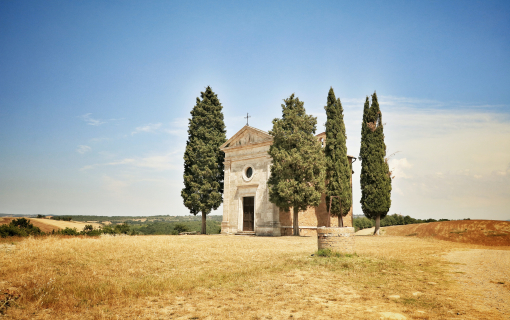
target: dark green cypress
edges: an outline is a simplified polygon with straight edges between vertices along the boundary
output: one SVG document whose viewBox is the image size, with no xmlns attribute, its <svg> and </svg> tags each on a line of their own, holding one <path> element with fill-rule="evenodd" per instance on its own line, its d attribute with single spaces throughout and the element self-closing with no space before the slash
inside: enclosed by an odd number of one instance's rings
<svg viewBox="0 0 510 320">
<path fill-rule="evenodd" d="M 185 206 L 189 209 L 191 214 L 196 215 L 202 212 L 202 234 L 206 234 L 206 215 L 210 213 L 212 209 L 217 209 L 223 201 L 222 197 L 224 185 L 224 154 L 219 148 L 226 140 L 226 133 L 221 103 L 212 89 L 208 86 L 204 92 L 201 92 L 201 98 L 196 98 L 196 104 L 191 112 L 191 118 L 189 119 L 188 138 L 184 155 L 184 187 L 181 193 Z"/>
<path fill-rule="evenodd" d="M 378 102 L 376 92 L 372 96 L 372 103 L 369 107 L 369 102 L 367 97 L 364 108 L 360 154 L 360 158 L 362 165 L 360 180 L 362 195 L 360 202 L 365 216 L 376 221 L 376 225 L 374 235 L 379 235 L 380 219 L 385 217 L 391 205 L 391 175 L 385 155 L 386 155 L 386 146 L 384 140 L 382 117 Z"/>
<path fill-rule="evenodd" d="M 333 216 L 337 216 L 339 221 L 339 226 L 343 228 L 343 216 L 346 216 L 349 212 L 352 202 L 351 178 L 352 170 L 351 165 L 347 157 L 346 137 L 345 126 L 343 116 L 343 110 L 340 99 L 336 99 L 333 88 L 330 88 L 325 108 L 327 116 L 326 129 L 326 141 L 325 152 L 327 168 L 326 175 L 327 186 L 326 187 L 326 203 L 328 208 Z M 330 200 L 331 202 L 331 209 L 329 209 Z"/>
<path fill-rule="evenodd" d="M 272 158 L 271 175 L 268 181 L 270 201 L 286 211 L 293 207 L 293 223 L 294 235 L 299 236 L 298 211 L 306 209 L 310 206 L 318 206 L 321 200 L 321 196 L 324 191 L 325 167 L 325 160 L 321 145 L 315 136 L 317 118 L 306 114 L 304 103 L 292 94 L 282 105 L 282 119 L 273 119 L 273 129 L 269 132 L 273 137 L 273 143 L 270 148 L 269 153 Z"/>
</svg>

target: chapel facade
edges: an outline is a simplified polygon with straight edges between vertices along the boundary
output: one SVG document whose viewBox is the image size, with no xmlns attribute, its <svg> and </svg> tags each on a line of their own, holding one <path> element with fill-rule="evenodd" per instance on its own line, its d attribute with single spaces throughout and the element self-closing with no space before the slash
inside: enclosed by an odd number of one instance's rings
<svg viewBox="0 0 510 320">
<path fill-rule="evenodd" d="M 293 216 L 291 211 L 284 211 L 269 201 L 269 190 L 267 182 L 270 176 L 270 171 L 272 160 L 268 152 L 273 140 L 272 136 L 266 132 L 246 125 L 219 148 L 225 153 L 224 172 L 223 218 L 221 228 L 221 234 L 253 234 L 261 236 L 275 236 L 292 235 Z M 301 235 L 315 235 L 317 227 L 333 227 L 338 226 L 338 218 L 328 215 L 324 193 L 319 207 L 310 207 L 304 211 L 300 211 L 298 221 Z M 349 213 L 343 219 L 344 226 L 352 226 L 353 209 L 351 205 Z M 316 136 L 324 147 L 326 140 L 326 133 L 321 133 Z M 352 165 L 354 157 L 348 156 L 349 161 Z"/>
</svg>

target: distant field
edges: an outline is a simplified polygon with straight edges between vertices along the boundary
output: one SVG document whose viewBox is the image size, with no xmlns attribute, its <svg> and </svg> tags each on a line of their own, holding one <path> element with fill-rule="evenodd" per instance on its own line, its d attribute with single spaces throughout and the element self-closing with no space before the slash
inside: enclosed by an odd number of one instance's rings
<svg viewBox="0 0 510 320">
<path fill-rule="evenodd" d="M 41 229 L 41 231 L 46 232 L 44 233 L 51 232 L 52 232 L 52 230 L 58 231 L 60 228 L 53 225 L 38 221 L 39 220 L 45 220 L 43 219 L 29 219 L 33 225 Z M 13 220 L 18 219 L 21 217 L 4 217 L 0 218 L 0 225 L 4 224 L 8 224 Z"/>
<path fill-rule="evenodd" d="M 510 221 L 480 220 L 458 220 L 456 221 L 448 221 L 396 226 L 384 227 L 385 235 L 404 236 L 414 236 L 422 238 L 429 237 L 441 240 L 489 246 L 510 246 Z"/>
<path fill-rule="evenodd" d="M 26 218 L 30 220 L 33 225 L 40 228 L 44 232 L 50 232 L 53 230 L 65 229 L 66 227 L 71 228 L 75 228 L 79 231 L 82 231 L 86 225 L 91 224 L 94 228 L 98 228 L 102 225 L 98 223 L 86 222 L 66 221 L 46 219 L 32 218 Z M 20 218 L 18 217 L 13 218 L 9 217 L 2 217 L 0 220 L 0 224 L 9 224 L 12 220 Z"/>
<path fill-rule="evenodd" d="M 46 219 L 30 218 L 31 221 L 35 224 L 34 222 L 37 222 L 41 224 L 45 224 L 50 226 L 54 228 L 55 227 L 62 229 L 69 228 L 75 228 L 79 231 L 82 231 L 84 229 L 85 225 L 93 225 L 94 228 L 98 228 L 102 225 L 100 223 L 88 222 L 68 221 L 56 220 Z"/>
</svg>

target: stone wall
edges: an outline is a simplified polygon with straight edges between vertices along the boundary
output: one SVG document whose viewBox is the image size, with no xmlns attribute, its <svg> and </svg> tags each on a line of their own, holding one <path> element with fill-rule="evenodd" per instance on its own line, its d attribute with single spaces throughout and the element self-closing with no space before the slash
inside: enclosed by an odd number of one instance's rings
<svg viewBox="0 0 510 320">
<path fill-rule="evenodd" d="M 317 229 L 318 245 L 318 249 L 329 249 L 332 251 L 342 253 L 355 253 L 355 245 L 354 228 L 350 227 L 338 228 L 333 228 L 321 227 Z"/>
</svg>

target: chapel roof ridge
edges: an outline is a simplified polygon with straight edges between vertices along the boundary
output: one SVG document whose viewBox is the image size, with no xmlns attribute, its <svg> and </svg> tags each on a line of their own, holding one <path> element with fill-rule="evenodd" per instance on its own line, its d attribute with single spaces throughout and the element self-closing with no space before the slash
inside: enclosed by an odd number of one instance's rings
<svg viewBox="0 0 510 320">
<path fill-rule="evenodd" d="M 247 124 L 246 124 L 237 132 L 222 145 L 220 146 L 220 150 L 222 150 L 229 147 L 231 142 L 235 141 L 247 131 L 250 130 L 250 131 L 254 131 L 265 136 L 267 136 L 268 139 L 272 140 L 273 137 L 267 132 L 263 130 L 253 127 Z"/>
</svg>

